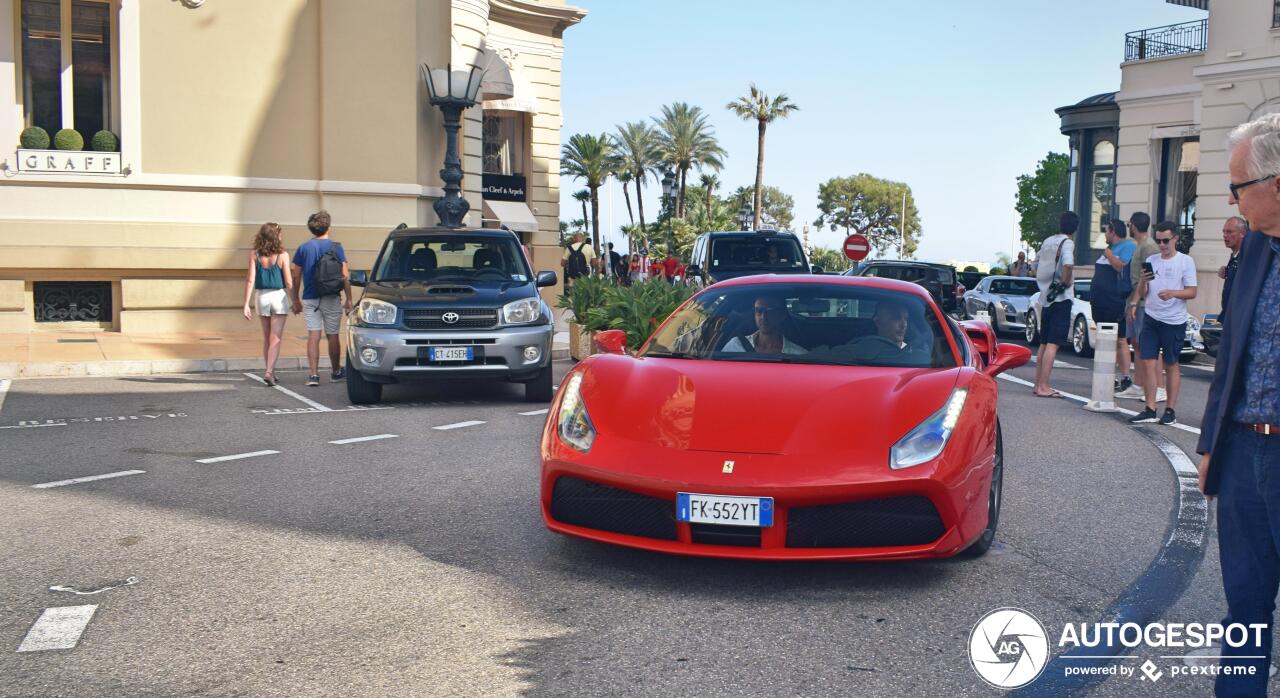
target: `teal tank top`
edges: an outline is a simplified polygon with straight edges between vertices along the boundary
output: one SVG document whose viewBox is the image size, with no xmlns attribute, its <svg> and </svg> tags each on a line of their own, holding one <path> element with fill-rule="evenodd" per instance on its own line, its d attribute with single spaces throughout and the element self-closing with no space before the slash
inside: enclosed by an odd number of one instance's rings
<svg viewBox="0 0 1280 698">
<path fill-rule="evenodd" d="M 256 270 L 255 285 L 255 289 L 264 290 L 268 290 L 281 289 L 285 288 L 282 268 L 278 265 L 272 265 L 268 267 L 264 267 L 259 256 L 255 255 Z"/>
</svg>

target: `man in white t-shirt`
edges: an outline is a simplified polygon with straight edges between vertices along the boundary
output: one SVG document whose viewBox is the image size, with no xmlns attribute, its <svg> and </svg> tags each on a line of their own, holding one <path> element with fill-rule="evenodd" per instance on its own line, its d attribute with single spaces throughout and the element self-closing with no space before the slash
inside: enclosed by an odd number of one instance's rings
<svg viewBox="0 0 1280 698">
<path fill-rule="evenodd" d="M 1040 346 L 1037 353 L 1036 376 L 1033 394 L 1038 397 L 1061 397 L 1060 393 L 1050 386 L 1050 377 L 1058 349 L 1069 346 L 1069 340 L 1073 292 L 1074 236 L 1079 226 L 1079 216 L 1069 211 L 1061 214 L 1059 233 L 1048 238 L 1041 247 L 1037 257 L 1036 279 L 1039 289 L 1040 322 L 1039 326 Z M 1051 287 L 1062 290 L 1056 294 L 1052 302 L 1048 302 L 1049 291 Z"/>
<path fill-rule="evenodd" d="M 1145 274 L 1140 292 L 1145 300 L 1145 313 L 1139 341 L 1139 357 L 1144 375 L 1145 409 L 1130 419 L 1130 423 L 1148 423 L 1157 421 L 1156 404 L 1156 389 L 1159 373 L 1156 360 L 1162 353 L 1167 389 L 1166 409 L 1158 420 L 1161 425 L 1176 424 L 1175 409 L 1180 387 L 1179 356 L 1184 342 L 1188 317 L 1185 301 L 1196 298 L 1197 280 L 1194 259 L 1176 250 L 1178 238 L 1175 224 L 1167 221 L 1157 224 L 1154 239 L 1160 251 L 1144 260 L 1151 268 L 1151 275 Z"/>
</svg>

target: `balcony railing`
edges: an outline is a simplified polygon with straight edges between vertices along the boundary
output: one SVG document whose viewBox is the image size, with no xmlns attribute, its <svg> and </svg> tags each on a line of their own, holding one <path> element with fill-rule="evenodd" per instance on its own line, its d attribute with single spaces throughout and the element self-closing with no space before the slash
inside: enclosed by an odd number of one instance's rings
<svg viewBox="0 0 1280 698">
<path fill-rule="evenodd" d="M 1201 52 L 1205 51 L 1207 46 L 1207 19 L 1131 32 L 1126 34 L 1125 61 L 1133 61 L 1151 58 Z M 1279 9 L 1280 0 L 1276 0 Z"/>
</svg>

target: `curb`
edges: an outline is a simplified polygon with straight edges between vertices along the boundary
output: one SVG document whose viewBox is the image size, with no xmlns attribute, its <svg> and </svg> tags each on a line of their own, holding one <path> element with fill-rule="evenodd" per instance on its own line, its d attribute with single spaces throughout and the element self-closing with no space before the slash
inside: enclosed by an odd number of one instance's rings
<svg viewBox="0 0 1280 698">
<path fill-rule="evenodd" d="M 262 358 L 235 358 L 231 359 L 185 359 L 34 363 L 0 363 L 0 379 L 60 377 L 109 377 L 193 373 L 214 373 L 260 371 L 265 368 Z M 277 362 L 277 370 L 291 371 L 305 369 L 307 365 L 306 356 L 298 357 L 280 357 Z M 552 360 L 569 359 L 569 350 L 566 344 L 552 347 Z M 320 369 L 329 369 L 328 357 L 320 357 Z"/>
</svg>

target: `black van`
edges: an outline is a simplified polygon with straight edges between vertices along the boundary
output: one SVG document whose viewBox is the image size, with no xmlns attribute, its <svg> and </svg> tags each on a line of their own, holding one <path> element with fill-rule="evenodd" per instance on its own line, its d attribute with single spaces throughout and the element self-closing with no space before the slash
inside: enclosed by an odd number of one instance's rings
<svg viewBox="0 0 1280 698">
<path fill-rule="evenodd" d="M 699 287 L 736 277 L 763 274 L 798 274 L 821 273 L 821 268 L 811 269 L 800 241 L 794 233 L 770 230 L 705 232 L 695 240 L 687 273 L 690 284 Z"/>
</svg>

